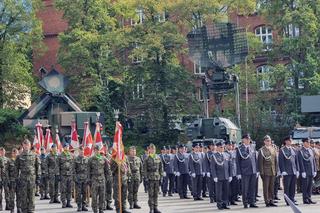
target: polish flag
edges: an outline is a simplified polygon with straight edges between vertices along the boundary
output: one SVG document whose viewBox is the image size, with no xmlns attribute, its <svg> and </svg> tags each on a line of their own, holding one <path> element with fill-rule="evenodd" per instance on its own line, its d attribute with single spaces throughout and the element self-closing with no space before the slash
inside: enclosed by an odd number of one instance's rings
<svg viewBox="0 0 320 213">
<path fill-rule="evenodd" d="M 40 147 L 41 147 L 36 134 L 34 136 L 33 145 L 32 143 L 33 147 L 35 147 L 37 155 L 38 154 L 40 154 Z"/>
<path fill-rule="evenodd" d="M 55 142 L 57 147 L 58 153 L 61 153 L 63 149 L 62 145 L 60 140 L 59 133 L 58 129 L 56 129 Z"/>
<path fill-rule="evenodd" d="M 116 127 L 115 131 L 114 140 L 113 144 L 112 157 L 115 161 L 119 163 L 124 161 L 125 157 L 124 147 L 122 139 L 123 133 L 123 128 L 120 122 L 118 120 L 116 123 Z"/>
<path fill-rule="evenodd" d="M 48 127 L 46 130 L 45 141 L 44 147 L 45 147 L 47 151 L 51 151 L 50 150 L 53 144 L 53 141 L 51 131 Z"/>
<path fill-rule="evenodd" d="M 76 151 L 80 146 L 79 142 L 78 135 L 76 127 L 76 125 L 75 121 L 72 121 L 71 126 L 71 139 L 70 150 L 74 150 Z"/>
<path fill-rule="evenodd" d="M 43 134 L 42 125 L 38 120 L 38 123 L 36 125 L 36 134 L 37 140 L 40 145 L 41 146 L 39 147 L 44 146 L 44 139 Z"/>
<path fill-rule="evenodd" d="M 98 122 L 97 121 L 96 126 L 94 137 L 94 146 L 97 145 L 100 147 L 103 147 L 103 143 L 101 134 L 100 130 L 101 132 L 102 124 Z"/>
<path fill-rule="evenodd" d="M 89 126 L 89 123 L 88 122 L 84 122 L 84 133 L 83 140 L 82 144 L 84 148 L 84 155 L 87 156 L 91 156 L 92 152 L 93 141 L 91 133 Z"/>
</svg>

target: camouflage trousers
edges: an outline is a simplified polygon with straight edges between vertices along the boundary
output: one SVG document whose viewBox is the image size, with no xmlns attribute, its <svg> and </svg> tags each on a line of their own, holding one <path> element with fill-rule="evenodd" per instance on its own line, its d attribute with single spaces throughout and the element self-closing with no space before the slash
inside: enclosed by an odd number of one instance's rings
<svg viewBox="0 0 320 213">
<path fill-rule="evenodd" d="M 35 211 L 35 178 L 29 177 L 25 177 L 20 179 L 18 186 L 20 197 L 21 207 L 22 213 L 31 213 Z"/>
<path fill-rule="evenodd" d="M 136 203 L 138 200 L 138 192 L 140 184 L 140 179 L 134 178 L 136 179 L 132 179 L 129 183 L 128 181 L 128 200 L 130 204 Z"/>
<path fill-rule="evenodd" d="M 105 195 L 106 204 L 111 204 L 112 202 L 112 189 L 113 181 L 112 177 L 107 177 L 106 181 L 106 185 L 105 190 L 106 190 Z"/>
<path fill-rule="evenodd" d="M 153 210 L 157 208 L 158 206 L 158 199 L 159 189 L 160 181 L 158 180 L 149 180 L 148 191 L 148 204 L 151 210 Z"/>
<path fill-rule="evenodd" d="M 81 207 L 86 204 L 87 192 L 87 188 L 88 186 L 86 181 L 78 181 L 80 182 L 76 182 L 75 186 L 76 192 L 76 202 L 79 208 L 80 207 Z"/>
<path fill-rule="evenodd" d="M 41 197 L 47 196 L 48 192 L 48 176 L 46 175 L 42 175 L 41 178 L 39 188 L 40 186 L 40 193 Z"/>
<path fill-rule="evenodd" d="M 15 206 L 14 203 L 17 186 L 16 185 L 16 181 L 14 180 L 15 181 L 10 181 L 8 185 L 9 193 L 8 201 L 7 205 L 8 203 L 8 208 L 11 210 L 13 210 Z M 18 205 L 17 206 L 18 208 Z"/>
<path fill-rule="evenodd" d="M 53 200 L 58 198 L 59 194 L 59 181 L 57 176 L 55 175 L 49 175 L 49 191 L 50 199 Z"/>
<path fill-rule="evenodd" d="M 93 212 L 96 213 L 98 209 L 102 211 L 104 207 L 105 197 L 105 180 L 103 179 L 98 179 L 100 180 L 94 179 L 92 181 L 91 187 L 92 205 Z"/>
<path fill-rule="evenodd" d="M 118 178 L 117 176 L 113 176 L 113 197 L 115 202 L 115 206 L 118 211 L 120 208 L 120 204 L 118 190 L 119 189 Z M 122 210 L 126 209 L 127 191 L 128 189 L 127 180 L 123 180 L 121 177 L 121 198 Z"/>
<path fill-rule="evenodd" d="M 4 182 L 1 181 L 0 184 L 0 205 L 2 206 L 3 195 L 3 191 L 4 191 L 6 204 L 8 204 L 9 195 L 9 191 L 8 184 Z"/>
<path fill-rule="evenodd" d="M 70 202 L 71 201 L 72 191 L 73 176 L 62 176 L 61 179 L 61 200 L 62 204 L 66 203 L 66 201 Z"/>
</svg>

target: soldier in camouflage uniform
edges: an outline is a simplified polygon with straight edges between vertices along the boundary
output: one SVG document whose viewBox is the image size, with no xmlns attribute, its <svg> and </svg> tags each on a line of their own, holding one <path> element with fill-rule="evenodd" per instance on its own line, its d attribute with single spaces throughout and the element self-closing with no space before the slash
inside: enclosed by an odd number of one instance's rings
<svg viewBox="0 0 320 213">
<path fill-rule="evenodd" d="M 36 184 L 35 192 L 35 196 L 38 196 L 36 197 L 40 196 L 39 192 L 40 188 L 40 184 L 41 180 L 40 178 L 40 182 L 36 182 L 35 184 Z M 35 146 L 33 146 L 32 145 L 31 150 L 35 155 L 39 156 L 37 152 L 37 150 Z"/>
<path fill-rule="evenodd" d="M 3 208 L 2 205 L 2 201 L 3 191 L 4 191 L 6 203 L 6 207 L 5 210 L 9 210 L 8 205 L 9 192 L 8 185 L 8 178 L 6 175 L 6 171 L 8 164 L 8 158 L 5 156 L 6 152 L 4 148 L 2 147 L 0 147 L 0 177 L 1 181 L 0 182 L 0 208 L 1 212 Z"/>
<path fill-rule="evenodd" d="M 122 211 L 121 213 L 130 213 L 130 211 L 127 211 L 126 208 L 127 193 L 128 185 L 127 186 L 128 181 L 131 177 L 131 172 L 128 160 L 125 156 L 125 160 L 123 162 L 119 162 L 119 165 L 112 157 L 110 165 L 113 176 L 113 197 L 115 202 L 116 212 L 120 213 L 120 203 L 119 199 L 118 190 L 119 186 L 118 173 L 119 166 L 120 167 L 120 171 L 121 191 L 121 203 Z"/>
<path fill-rule="evenodd" d="M 65 142 L 63 152 L 59 155 L 58 159 L 59 175 L 61 179 L 61 196 L 62 208 L 72 208 L 71 201 L 72 186 L 73 180 L 74 171 L 73 168 L 73 157 L 70 152 L 69 149 L 69 144 Z"/>
<path fill-rule="evenodd" d="M 56 144 L 53 144 L 51 148 L 50 152 L 46 158 L 47 167 L 48 171 L 49 183 L 49 187 L 50 203 L 60 203 L 59 198 L 58 200 L 59 192 L 59 183 L 60 179 L 59 174 L 58 160 L 58 156 Z"/>
<path fill-rule="evenodd" d="M 16 183 L 17 171 L 15 165 L 15 161 L 18 154 L 18 150 L 14 148 L 11 153 L 11 158 L 9 159 L 7 168 L 6 172 L 8 179 L 9 196 L 8 201 L 8 207 L 11 213 L 15 212 L 14 211 L 14 202 L 16 190 Z"/>
<path fill-rule="evenodd" d="M 79 155 L 75 158 L 74 163 L 74 173 L 75 171 L 74 180 L 76 188 L 76 197 L 77 207 L 78 207 L 77 211 L 88 211 L 88 210 L 85 205 L 87 204 L 85 202 L 87 194 L 86 192 L 87 188 L 88 174 L 88 158 L 84 156 L 84 152 L 83 147 L 79 147 Z"/>
<path fill-rule="evenodd" d="M 18 156 L 15 162 L 16 167 L 19 180 L 18 183 L 18 187 L 21 191 L 20 190 L 21 195 L 20 200 L 21 198 L 21 207 L 22 213 L 33 213 L 35 210 L 35 183 L 40 181 L 40 162 L 39 158 L 35 154 L 30 151 L 31 145 L 30 141 L 26 139 L 23 142 L 23 147 L 24 151 Z"/>
<path fill-rule="evenodd" d="M 160 180 L 163 175 L 163 166 L 160 158 L 156 153 L 156 149 L 154 144 L 150 144 L 149 147 L 149 153 L 148 157 L 144 160 L 143 167 L 143 173 L 149 184 L 148 189 L 148 202 L 150 209 L 150 213 L 161 213 L 158 209 L 158 200 L 159 188 Z"/>
<path fill-rule="evenodd" d="M 113 208 L 111 206 L 112 201 L 112 197 L 113 179 L 111 171 L 108 176 L 106 178 L 106 190 L 105 197 L 106 199 L 105 208 L 103 209 L 108 210 L 113 210 Z M 105 156 L 110 167 L 111 156 L 108 151 L 108 147 L 106 144 L 105 149 Z"/>
<path fill-rule="evenodd" d="M 140 184 L 142 181 L 142 163 L 140 158 L 136 156 L 136 147 L 132 146 L 129 150 L 129 154 L 128 159 L 130 167 L 131 173 L 131 178 L 129 183 L 128 181 L 128 200 L 130 205 L 130 209 L 136 208 L 134 209 L 138 209 L 142 208 L 138 205 L 138 191 Z"/>
<path fill-rule="evenodd" d="M 41 147 L 41 153 L 39 157 L 40 158 L 41 166 L 41 171 L 40 188 L 40 200 L 49 199 L 51 199 L 48 196 L 48 170 L 46 157 L 47 157 L 45 148 L 43 147 Z"/>
<path fill-rule="evenodd" d="M 18 186 L 19 182 L 18 174 L 17 172 L 16 181 L 16 197 L 17 197 L 16 199 L 17 213 L 21 213 L 21 190 L 18 190 Z M 23 145 L 19 146 L 18 151 L 18 155 L 21 155 L 23 151 L 23 146 L 21 146 Z"/>
<path fill-rule="evenodd" d="M 95 154 L 89 159 L 88 164 L 88 176 L 89 182 L 91 186 L 92 204 L 92 208 L 94 213 L 97 213 L 99 208 L 99 213 L 103 213 L 104 204 L 105 200 L 105 181 L 107 176 L 110 175 L 110 170 L 109 165 L 106 158 L 102 155 L 100 153 L 100 146 L 95 146 L 94 148 Z"/>
</svg>

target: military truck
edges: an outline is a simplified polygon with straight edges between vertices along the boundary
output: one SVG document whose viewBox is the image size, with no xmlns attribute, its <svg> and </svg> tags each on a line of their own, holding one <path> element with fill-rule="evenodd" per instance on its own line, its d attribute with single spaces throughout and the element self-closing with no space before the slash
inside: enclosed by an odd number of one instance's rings
<svg viewBox="0 0 320 213">
<path fill-rule="evenodd" d="M 320 141 L 320 127 L 297 127 L 292 130 L 291 135 L 294 142 L 295 143 L 302 143 L 302 139 L 305 138 L 309 138 L 315 141 Z"/>
</svg>

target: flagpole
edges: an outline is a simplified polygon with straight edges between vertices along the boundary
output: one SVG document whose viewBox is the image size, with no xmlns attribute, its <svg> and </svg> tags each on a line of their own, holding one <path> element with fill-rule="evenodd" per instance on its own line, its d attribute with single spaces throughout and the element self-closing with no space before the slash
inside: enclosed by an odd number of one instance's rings
<svg viewBox="0 0 320 213">
<path fill-rule="evenodd" d="M 120 158 L 120 133 L 119 129 L 118 131 L 116 130 L 117 135 L 118 139 L 118 145 L 117 149 L 118 155 L 117 153 L 118 159 L 118 163 L 117 161 L 118 167 L 118 197 L 119 207 L 120 213 L 122 213 L 122 191 L 121 172 L 121 162 L 119 156 Z M 116 121 L 116 129 L 118 125 L 117 124 L 119 116 L 119 110 L 114 110 L 114 113 Z"/>
</svg>

